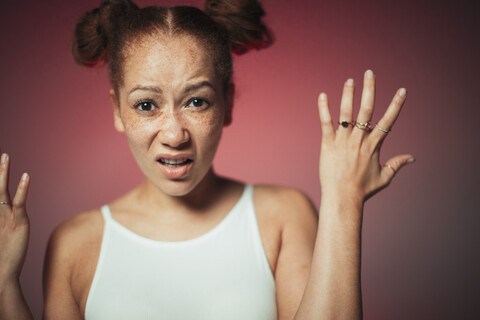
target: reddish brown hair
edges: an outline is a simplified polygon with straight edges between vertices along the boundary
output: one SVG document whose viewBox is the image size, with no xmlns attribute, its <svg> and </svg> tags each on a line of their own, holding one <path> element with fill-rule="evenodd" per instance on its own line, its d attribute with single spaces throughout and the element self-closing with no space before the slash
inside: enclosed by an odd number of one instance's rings
<svg viewBox="0 0 480 320">
<path fill-rule="evenodd" d="M 205 13 L 198 8 L 185 6 L 173 7 L 159 7 L 155 6 L 140 8 L 130 0 L 106 0 L 99 7 L 88 12 L 81 18 L 76 27 L 73 40 L 73 56 L 78 64 L 86 66 L 93 66 L 104 63 L 108 64 L 110 81 L 116 92 L 123 81 L 123 72 L 124 52 L 127 45 L 140 37 L 162 33 L 170 35 L 191 35 L 200 41 L 212 54 L 217 74 L 225 88 L 230 83 L 232 75 L 232 60 L 230 50 L 238 54 L 242 54 L 253 48 L 259 49 L 267 47 L 273 42 L 271 34 L 260 19 L 265 13 L 257 0 L 207 0 Z"/>
</svg>

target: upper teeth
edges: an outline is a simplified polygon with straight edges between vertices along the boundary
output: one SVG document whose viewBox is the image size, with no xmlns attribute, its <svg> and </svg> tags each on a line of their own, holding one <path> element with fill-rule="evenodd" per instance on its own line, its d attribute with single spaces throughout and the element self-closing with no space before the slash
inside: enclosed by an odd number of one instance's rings
<svg viewBox="0 0 480 320">
<path fill-rule="evenodd" d="M 173 164 L 171 165 L 179 164 L 183 163 L 188 160 L 187 158 L 177 159 L 169 159 L 161 158 L 161 161 L 167 164 Z"/>
</svg>

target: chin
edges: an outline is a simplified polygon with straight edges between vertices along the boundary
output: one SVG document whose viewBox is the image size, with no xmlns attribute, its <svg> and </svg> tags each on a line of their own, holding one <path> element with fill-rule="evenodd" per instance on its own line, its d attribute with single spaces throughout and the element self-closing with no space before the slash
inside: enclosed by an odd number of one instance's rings
<svg viewBox="0 0 480 320">
<path fill-rule="evenodd" d="M 169 196 L 176 197 L 180 197 L 188 195 L 193 190 L 194 190 L 198 183 L 196 184 L 191 181 L 181 181 L 169 180 L 171 181 L 166 181 L 157 186 L 162 192 Z"/>
<path fill-rule="evenodd" d="M 163 193 L 168 196 L 175 197 L 182 197 L 187 196 L 193 192 L 201 186 L 205 186 L 205 184 L 208 184 L 208 179 L 205 174 L 202 178 L 198 177 L 190 177 L 183 179 L 174 180 L 168 179 L 156 180 L 153 184 Z"/>
</svg>

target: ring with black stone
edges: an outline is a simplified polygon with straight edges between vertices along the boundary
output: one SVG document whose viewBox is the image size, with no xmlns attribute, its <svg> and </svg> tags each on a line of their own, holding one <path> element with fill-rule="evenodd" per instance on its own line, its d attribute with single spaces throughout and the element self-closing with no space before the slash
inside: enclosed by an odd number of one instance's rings
<svg viewBox="0 0 480 320">
<path fill-rule="evenodd" d="M 343 127 L 346 128 L 350 125 L 354 126 L 352 125 L 354 125 L 353 122 L 343 121 L 339 121 L 338 124 L 339 124 Z"/>
</svg>

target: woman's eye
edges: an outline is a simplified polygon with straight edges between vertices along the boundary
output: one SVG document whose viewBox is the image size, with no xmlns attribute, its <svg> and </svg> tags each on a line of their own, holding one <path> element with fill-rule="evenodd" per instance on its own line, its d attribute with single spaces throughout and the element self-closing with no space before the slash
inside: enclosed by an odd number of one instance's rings
<svg viewBox="0 0 480 320">
<path fill-rule="evenodd" d="M 141 111 L 153 111 L 155 109 L 155 105 L 151 102 L 147 101 L 144 101 L 139 103 L 134 107 L 137 109 Z"/>
<path fill-rule="evenodd" d="M 199 98 L 195 98 L 190 100 L 188 106 L 197 108 L 205 106 L 207 103 L 207 101 L 203 99 Z"/>
</svg>

